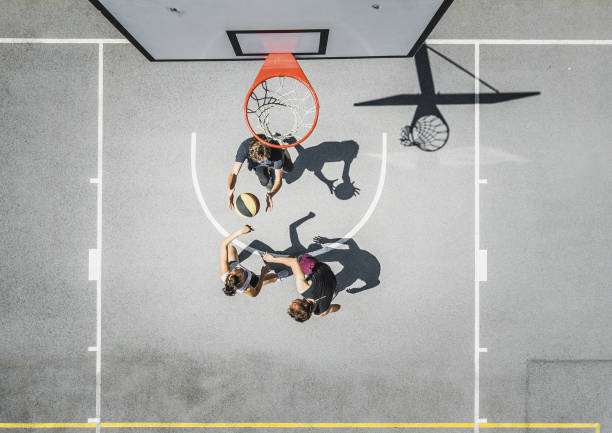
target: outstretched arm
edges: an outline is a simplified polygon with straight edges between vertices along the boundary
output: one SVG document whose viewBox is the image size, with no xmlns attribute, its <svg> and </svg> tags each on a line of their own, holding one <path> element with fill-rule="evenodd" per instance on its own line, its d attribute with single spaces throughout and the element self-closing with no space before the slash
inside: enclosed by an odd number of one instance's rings
<svg viewBox="0 0 612 433">
<path fill-rule="evenodd" d="M 241 162 L 235 162 L 233 166 L 230 174 L 227 181 L 228 193 L 228 205 L 229 209 L 232 209 L 234 205 L 233 202 L 234 191 L 237 178 L 239 172 L 241 168 L 242 164 Z"/>
<path fill-rule="evenodd" d="M 275 194 L 279 191 L 282 185 L 283 170 L 278 168 L 275 172 L 275 182 L 271 190 L 266 192 L 266 211 L 273 210 L 273 203 L 272 199 Z"/>
<path fill-rule="evenodd" d="M 242 228 L 236 231 L 228 236 L 222 240 L 220 247 L 220 274 L 222 275 L 229 271 L 228 254 L 228 247 L 230 243 L 241 235 L 253 231 L 252 227 L 248 225 L 244 225 Z"/>
<path fill-rule="evenodd" d="M 275 169 L 275 181 L 273 186 L 269 192 L 270 195 L 273 196 L 279 191 L 282 186 L 283 169 Z"/>
<path fill-rule="evenodd" d="M 248 287 L 244 292 L 247 296 L 255 298 L 260 292 L 265 282 L 265 278 L 270 272 L 270 267 L 266 265 L 261 268 L 261 272 L 259 276 L 259 280 L 257 285 L 254 287 Z"/>
<path fill-rule="evenodd" d="M 296 288 L 300 294 L 308 289 L 309 284 L 306 280 L 305 276 L 297 259 L 290 257 L 275 257 L 268 253 L 263 254 L 263 260 L 270 263 L 278 263 L 290 267 L 295 277 L 296 284 Z"/>
</svg>

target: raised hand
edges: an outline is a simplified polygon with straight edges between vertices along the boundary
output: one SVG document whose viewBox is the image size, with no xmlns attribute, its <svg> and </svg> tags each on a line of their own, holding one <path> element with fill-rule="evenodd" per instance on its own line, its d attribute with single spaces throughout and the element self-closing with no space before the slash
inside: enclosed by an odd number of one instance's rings
<svg viewBox="0 0 612 433">
<path fill-rule="evenodd" d="M 266 211 L 270 211 L 273 209 L 273 205 L 272 196 L 268 193 L 266 193 Z"/>
<path fill-rule="evenodd" d="M 239 230 L 240 234 L 246 234 L 255 230 L 249 225 L 245 225 Z"/>
<path fill-rule="evenodd" d="M 263 265 L 261 269 L 260 276 L 261 278 L 265 278 L 265 276 L 271 272 L 271 270 L 270 266 L 266 265 Z"/>
</svg>

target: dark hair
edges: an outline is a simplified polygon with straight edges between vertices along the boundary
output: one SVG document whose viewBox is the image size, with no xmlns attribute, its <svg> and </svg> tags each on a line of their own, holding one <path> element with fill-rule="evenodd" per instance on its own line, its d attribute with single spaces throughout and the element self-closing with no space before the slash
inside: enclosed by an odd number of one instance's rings
<svg viewBox="0 0 612 433">
<path fill-rule="evenodd" d="M 315 304 L 309 302 L 305 299 L 296 299 L 292 301 L 287 311 L 290 316 L 299 322 L 304 322 L 310 318 L 314 309 Z"/>
<path fill-rule="evenodd" d="M 249 157 L 255 161 L 258 162 L 269 159 L 271 155 L 271 152 L 269 147 L 260 141 L 253 137 L 249 144 Z M 260 138 L 264 139 L 266 136 L 259 134 Z"/>
<path fill-rule="evenodd" d="M 225 284 L 223 288 L 223 293 L 228 296 L 233 296 L 235 295 L 237 291 L 237 287 L 240 281 L 240 277 L 237 275 L 233 274 L 229 274 L 225 280 Z"/>
</svg>

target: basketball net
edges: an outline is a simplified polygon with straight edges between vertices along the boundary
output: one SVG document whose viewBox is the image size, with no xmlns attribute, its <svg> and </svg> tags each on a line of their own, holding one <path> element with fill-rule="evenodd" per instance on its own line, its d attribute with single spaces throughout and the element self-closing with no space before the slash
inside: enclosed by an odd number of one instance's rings
<svg viewBox="0 0 612 433">
<path fill-rule="evenodd" d="M 249 128 L 256 139 L 269 146 L 280 148 L 292 147 L 303 142 L 313 131 L 318 120 L 319 106 L 317 95 L 293 55 L 289 53 L 274 53 L 268 55 L 248 93 L 244 105 L 245 118 Z"/>
</svg>

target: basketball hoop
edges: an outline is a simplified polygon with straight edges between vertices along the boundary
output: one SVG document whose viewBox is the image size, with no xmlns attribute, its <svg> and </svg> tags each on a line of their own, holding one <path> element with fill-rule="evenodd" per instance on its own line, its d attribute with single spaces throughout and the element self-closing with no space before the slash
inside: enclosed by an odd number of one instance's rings
<svg viewBox="0 0 612 433">
<path fill-rule="evenodd" d="M 318 120 L 319 106 L 317 95 L 293 55 L 289 53 L 274 53 L 268 55 L 262 67 L 247 94 L 244 105 L 245 119 L 250 130 L 256 139 L 269 146 L 280 148 L 287 148 L 295 146 L 301 143 L 312 133 Z M 265 140 L 261 138 L 260 133 L 264 136 Z"/>
</svg>

